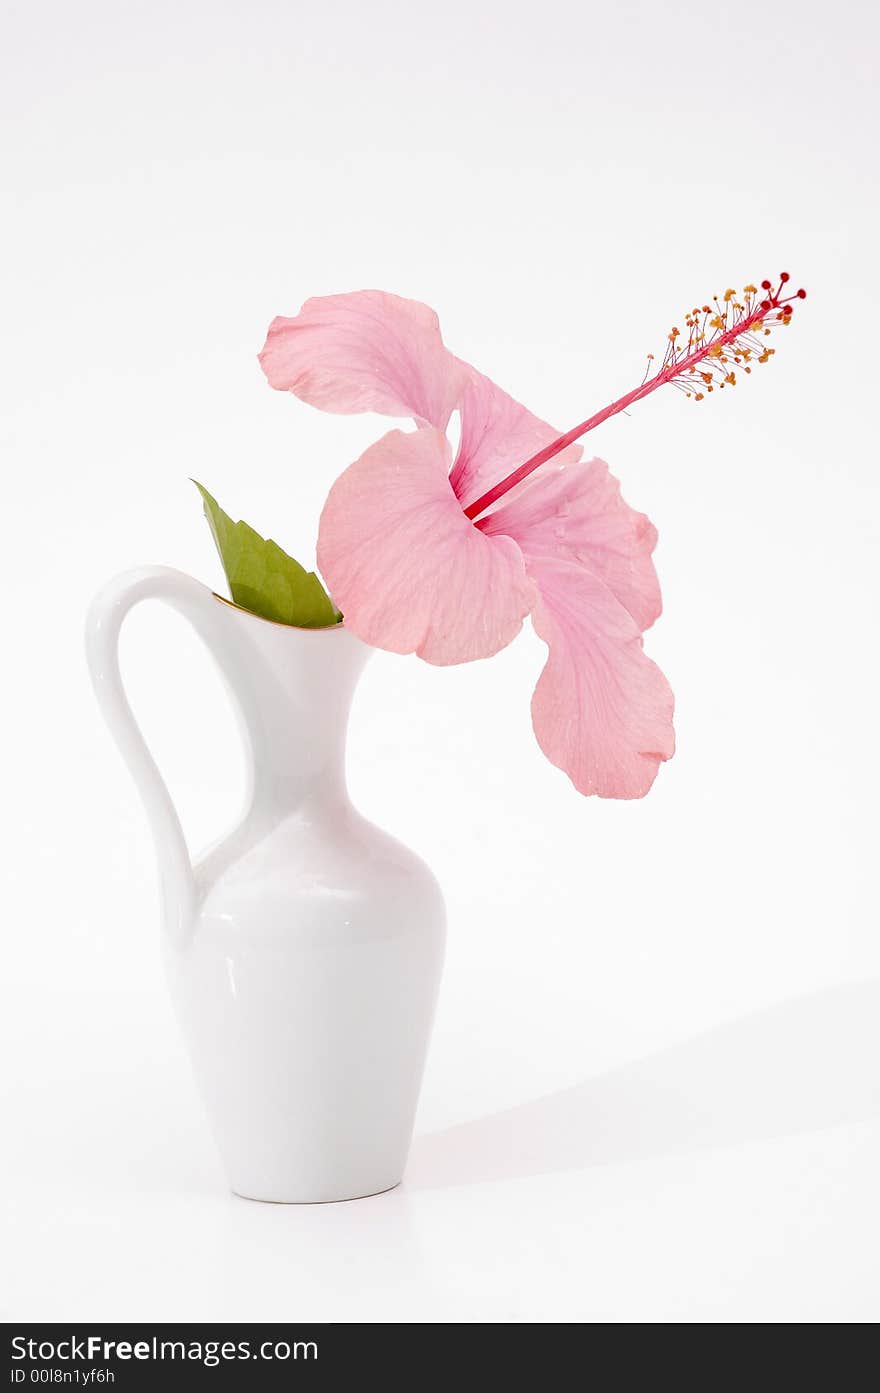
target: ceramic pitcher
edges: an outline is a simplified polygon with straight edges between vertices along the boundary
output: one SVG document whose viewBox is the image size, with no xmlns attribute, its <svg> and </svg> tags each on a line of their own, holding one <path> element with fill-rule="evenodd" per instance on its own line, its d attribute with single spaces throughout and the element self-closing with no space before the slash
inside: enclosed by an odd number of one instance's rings
<svg viewBox="0 0 880 1393">
<path fill-rule="evenodd" d="M 392 1188 L 403 1176 L 442 965 L 446 921 L 442 898 L 433 875 L 414 854 L 360 816 L 347 796 L 344 767 L 347 719 L 356 684 L 372 650 L 344 628 L 302 629 L 267 621 L 220 598 L 196 580 L 168 568 L 150 567 L 129 572 L 108 583 L 92 604 L 87 625 L 87 655 L 98 701 L 145 804 L 158 856 L 163 934 L 170 990 L 231 1186 L 239 1195 L 274 1202 L 315 1202 L 355 1198 Z M 117 651 L 120 626 L 131 607 L 143 599 L 160 599 L 185 615 L 214 657 L 234 698 L 247 751 L 248 791 L 240 821 L 223 840 L 192 862 L 170 795 L 136 724 L 121 683 Z"/>
</svg>

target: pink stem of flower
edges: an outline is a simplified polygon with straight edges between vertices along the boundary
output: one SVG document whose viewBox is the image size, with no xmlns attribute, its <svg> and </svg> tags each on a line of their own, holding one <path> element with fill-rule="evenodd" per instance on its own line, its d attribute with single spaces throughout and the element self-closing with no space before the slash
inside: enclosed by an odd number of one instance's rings
<svg viewBox="0 0 880 1393">
<path fill-rule="evenodd" d="M 774 297 L 770 304 L 763 302 L 729 329 L 719 334 L 689 354 L 677 358 L 673 355 L 667 363 L 657 374 L 556 439 L 526 461 L 464 509 L 465 516 L 473 520 L 531 474 L 536 469 L 603 422 L 690 370 L 707 357 L 712 349 L 723 348 L 734 341 L 783 302 Z"/>
</svg>

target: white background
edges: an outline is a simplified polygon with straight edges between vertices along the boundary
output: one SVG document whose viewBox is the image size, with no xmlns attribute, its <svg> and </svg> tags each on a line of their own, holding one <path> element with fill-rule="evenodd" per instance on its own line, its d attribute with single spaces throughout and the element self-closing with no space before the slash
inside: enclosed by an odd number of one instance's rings
<svg viewBox="0 0 880 1393">
<path fill-rule="evenodd" d="M 3 627 L 2 1292 L 5 1319 L 835 1321 L 878 1318 L 880 951 L 876 930 L 877 646 L 876 247 L 877 17 L 871 4 L 468 2 L 27 3 L 7 5 L 3 41 Z M 678 752 L 643 803 L 583 801 L 534 746 L 527 703 L 544 651 L 530 633 L 493 661 L 445 671 L 381 654 L 366 671 L 352 720 L 349 781 L 361 810 L 418 849 L 444 884 L 451 917 L 446 975 L 409 1173 L 398 1192 L 354 1204 L 285 1210 L 228 1196 L 160 980 L 152 851 L 134 790 L 96 715 L 81 655 L 82 617 L 91 594 L 109 574 L 140 562 L 171 563 L 219 587 L 220 572 L 189 474 L 303 560 L 312 560 L 319 507 L 334 476 L 386 427 L 379 419 L 325 417 L 267 387 L 254 359 L 269 320 L 315 294 L 376 285 L 436 306 L 448 344 L 562 429 L 630 387 L 687 305 L 784 268 L 810 292 L 771 365 L 737 391 L 695 406 L 670 391 L 608 424 L 591 441 L 658 527 L 665 614 L 646 642 L 677 692 Z M 123 636 L 128 685 L 197 848 L 223 828 L 236 809 L 242 762 L 218 679 L 181 620 L 143 606 Z"/>
</svg>

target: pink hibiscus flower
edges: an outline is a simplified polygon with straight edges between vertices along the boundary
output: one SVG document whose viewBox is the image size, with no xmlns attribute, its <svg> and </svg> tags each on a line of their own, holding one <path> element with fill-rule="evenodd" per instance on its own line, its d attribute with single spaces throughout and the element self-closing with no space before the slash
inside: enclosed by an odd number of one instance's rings
<svg viewBox="0 0 880 1393">
<path fill-rule="evenodd" d="M 642 633 L 661 613 L 660 591 L 651 556 L 658 535 L 648 519 L 623 502 L 618 484 L 601 460 L 580 461 L 580 446 L 571 446 L 475 521 L 464 510 L 526 458 L 555 440 L 559 433 L 445 348 L 434 311 L 418 303 L 374 290 L 309 300 L 297 316 L 273 321 L 260 360 L 270 384 L 325 410 L 346 414 L 365 411 L 415 419 L 415 431 L 392 430 L 367 450 L 333 485 L 321 516 L 318 562 L 348 627 L 366 642 L 397 653 L 414 653 L 437 665 L 490 657 L 512 641 L 528 614 L 550 653 L 532 700 L 533 725 L 541 748 L 582 793 L 619 798 L 641 797 L 650 789 L 660 763 L 673 754 L 672 693 L 664 676 L 643 652 Z M 455 459 L 445 431 L 455 410 L 461 414 L 460 442 Z"/>
<path fill-rule="evenodd" d="M 785 272 L 775 290 L 767 280 L 686 312 L 686 337 L 673 327 L 660 368 L 634 389 L 562 436 L 444 347 L 436 314 L 425 305 L 374 290 L 309 300 L 297 316 L 273 320 L 260 360 L 270 384 L 329 412 L 370 412 L 414 418 L 416 431 L 392 430 L 366 451 L 333 485 L 321 516 L 318 562 L 350 629 L 371 645 L 445 665 L 489 657 L 512 641 L 527 614 L 550 652 L 532 699 L 533 724 L 540 747 L 582 793 L 619 798 L 643 797 L 674 750 L 672 693 L 664 676 L 643 651 L 642 634 L 661 613 L 660 592 L 651 556 L 658 536 L 648 519 L 623 502 L 618 484 L 601 460 L 582 461 L 576 439 L 664 384 L 675 385 L 697 402 L 769 360 L 774 351 L 762 342 L 772 328 L 791 323 L 793 304 L 805 291 L 784 297 Z M 460 442 L 454 460 L 446 430 L 453 412 L 460 414 Z"/>
</svg>

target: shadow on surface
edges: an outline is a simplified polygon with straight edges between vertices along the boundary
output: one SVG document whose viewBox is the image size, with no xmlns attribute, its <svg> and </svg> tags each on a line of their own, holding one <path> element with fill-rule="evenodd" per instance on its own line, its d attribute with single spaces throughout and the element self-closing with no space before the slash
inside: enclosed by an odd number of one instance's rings
<svg viewBox="0 0 880 1393">
<path fill-rule="evenodd" d="M 880 981 L 844 985 L 770 1007 L 706 1032 L 683 1043 L 574 1086 L 443 1131 L 416 1138 L 406 1179 L 410 1187 L 426 1189 L 544 1175 L 611 1163 L 634 1161 L 776 1137 L 870 1119 L 880 1112 Z"/>
</svg>

